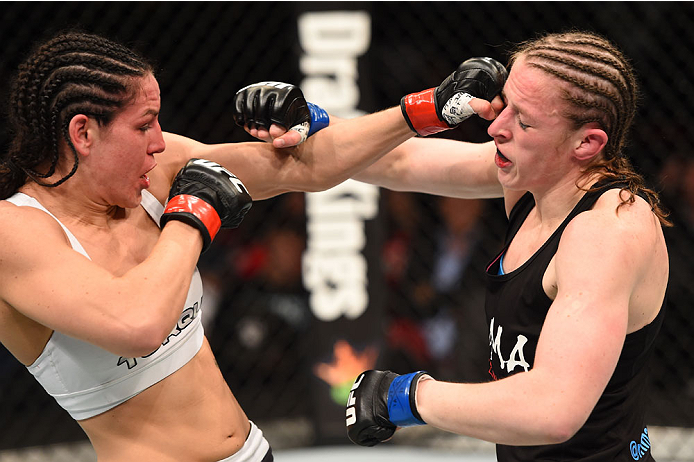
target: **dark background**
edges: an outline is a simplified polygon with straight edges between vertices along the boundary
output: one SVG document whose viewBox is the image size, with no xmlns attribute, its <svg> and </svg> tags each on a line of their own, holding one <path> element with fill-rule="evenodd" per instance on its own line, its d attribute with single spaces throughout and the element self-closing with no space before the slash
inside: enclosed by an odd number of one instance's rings
<svg viewBox="0 0 694 462">
<path fill-rule="evenodd" d="M 0 2 L 0 106 L 0 148 L 5 149 L 9 138 L 4 117 L 10 78 L 34 44 L 69 26 L 98 33 L 132 46 L 156 63 L 163 103 L 160 119 L 163 128 L 207 143 L 245 141 L 250 139 L 233 121 L 229 106 L 236 90 L 262 79 L 301 83 L 297 17 L 309 10 L 364 10 L 372 16 L 371 48 L 358 61 L 361 110 L 370 112 L 396 105 L 404 94 L 436 86 L 461 62 L 471 56 L 491 56 L 505 63 L 510 45 L 544 32 L 586 29 L 608 36 L 631 58 L 642 88 L 640 106 L 627 152 L 652 187 L 659 190 L 676 226 L 666 230 L 671 262 L 671 279 L 666 318 L 653 365 L 650 425 L 694 427 L 693 289 L 694 173 L 694 90 L 693 85 L 694 5 L 687 2 L 336 2 L 48 2 Z M 379 244 L 384 296 L 381 311 L 384 353 L 378 361 L 399 372 L 422 368 L 445 380 L 486 380 L 487 329 L 481 317 L 482 270 L 487 258 L 495 252 L 505 224 L 500 202 L 449 201 L 425 195 L 382 191 L 379 231 L 371 237 Z M 207 332 L 223 372 L 250 419 L 261 422 L 297 416 L 314 418 L 309 358 L 326 352 L 312 351 L 311 337 L 316 325 L 309 312 L 299 264 L 306 239 L 304 195 L 295 193 L 255 204 L 240 229 L 223 233 L 200 262 L 208 298 L 219 311 L 208 316 Z M 0 347 L 0 449 L 85 439 L 80 429 L 5 350 Z M 481 141 L 487 139 L 484 121 L 469 121 L 461 128 L 441 136 Z M 461 215 L 474 217 L 469 223 L 459 223 Z"/>
</svg>

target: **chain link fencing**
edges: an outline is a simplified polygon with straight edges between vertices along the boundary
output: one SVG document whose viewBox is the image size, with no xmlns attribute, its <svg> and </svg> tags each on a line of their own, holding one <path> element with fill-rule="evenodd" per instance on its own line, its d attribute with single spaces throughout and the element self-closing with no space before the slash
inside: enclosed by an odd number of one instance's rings
<svg viewBox="0 0 694 462">
<path fill-rule="evenodd" d="M 663 460 L 694 460 L 694 349 L 693 285 L 694 262 L 694 129 L 694 5 L 687 2 L 309 2 L 5 2 L 0 5 L 1 81 L 0 103 L 6 108 L 9 79 L 33 43 L 69 26 L 96 32 L 133 46 L 155 62 L 163 100 L 160 122 L 163 128 L 207 143 L 251 141 L 247 134 L 234 124 L 229 107 L 237 89 L 264 79 L 300 83 L 303 77 L 297 21 L 306 11 L 366 11 L 371 21 L 370 49 L 357 60 L 358 108 L 369 113 L 398 104 L 403 95 L 437 85 L 462 61 L 472 56 L 491 56 L 505 63 L 510 45 L 547 31 L 564 31 L 572 28 L 593 30 L 613 40 L 633 62 L 643 92 L 628 151 L 637 168 L 660 193 L 675 225 L 665 231 L 672 260 L 667 314 L 654 360 L 649 424 L 671 431 L 653 446 Z M 302 281 L 302 255 L 306 248 L 306 195 L 292 193 L 256 203 L 239 230 L 223 231 L 199 264 L 206 290 L 205 311 L 206 331 L 224 376 L 248 415 L 263 427 L 276 448 L 316 445 L 312 361 L 318 355 L 311 341 L 317 325 L 310 311 L 310 296 Z M 470 201 L 380 190 L 378 225 L 367 238 L 378 243 L 377 258 L 381 294 L 382 365 L 400 372 L 425 369 L 444 381 L 486 381 L 489 332 L 483 317 L 483 266 L 498 248 L 506 225 L 501 201 Z M 5 349 L 0 347 L 0 450 L 30 449 L 47 460 L 58 460 L 64 448 L 78 448 L 68 460 L 91 461 L 94 455 L 84 448 L 85 435 Z M 423 429 L 393 443 L 461 447 L 447 437 Z M 459 129 L 441 136 L 474 141 L 487 140 L 485 121 L 471 120 Z M 4 121 L 0 125 L 0 141 L 4 150 L 9 136 Z M 487 450 L 467 442 L 464 451 Z"/>
</svg>

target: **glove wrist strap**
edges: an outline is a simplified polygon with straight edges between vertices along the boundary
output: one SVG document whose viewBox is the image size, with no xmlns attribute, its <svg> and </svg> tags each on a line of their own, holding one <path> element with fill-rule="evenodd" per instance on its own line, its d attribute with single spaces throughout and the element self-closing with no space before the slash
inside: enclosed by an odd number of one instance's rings
<svg viewBox="0 0 694 462">
<path fill-rule="evenodd" d="M 181 194 L 171 198 L 167 203 L 164 214 L 169 216 L 169 218 L 176 219 L 186 222 L 182 217 L 187 215 L 195 218 L 200 221 L 197 225 L 201 224 L 205 228 L 200 230 L 202 232 L 204 244 L 203 251 L 207 248 L 221 227 L 221 219 L 215 209 L 209 204 L 196 196 Z"/>
<path fill-rule="evenodd" d="M 407 95 L 401 99 L 401 108 L 403 115 L 411 129 L 420 135 L 425 136 L 437 133 L 451 128 L 446 122 L 439 119 L 436 109 L 435 92 L 435 87 L 421 92 Z"/>
<path fill-rule="evenodd" d="M 389 416 L 388 419 L 396 426 L 402 427 L 426 424 L 417 411 L 415 401 L 417 383 L 422 376 L 427 373 L 423 371 L 398 376 L 391 382 L 388 393 L 387 404 Z"/>
<path fill-rule="evenodd" d="M 309 102 L 306 103 L 309 109 L 311 119 L 310 122 L 310 128 L 308 134 L 310 136 L 329 125 L 329 114 L 323 109 L 317 105 Z"/>
</svg>

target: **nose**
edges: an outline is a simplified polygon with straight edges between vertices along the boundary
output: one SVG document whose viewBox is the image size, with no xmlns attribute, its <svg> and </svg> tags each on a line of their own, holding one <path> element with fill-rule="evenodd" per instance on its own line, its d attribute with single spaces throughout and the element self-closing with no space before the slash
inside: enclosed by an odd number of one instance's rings
<svg viewBox="0 0 694 462">
<path fill-rule="evenodd" d="M 164 152 L 166 145 L 161 128 L 158 121 L 157 121 L 155 126 L 151 133 L 153 133 L 153 137 L 150 142 L 148 152 L 150 154 L 154 154 Z"/>
<path fill-rule="evenodd" d="M 488 133 L 491 137 L 495 139 L 502 138 L 510 138 L 511 134 L 509 122 L 512 122 L 513 116 L 510 110 L 507 105 L 488 127 Z"/>
</svg>

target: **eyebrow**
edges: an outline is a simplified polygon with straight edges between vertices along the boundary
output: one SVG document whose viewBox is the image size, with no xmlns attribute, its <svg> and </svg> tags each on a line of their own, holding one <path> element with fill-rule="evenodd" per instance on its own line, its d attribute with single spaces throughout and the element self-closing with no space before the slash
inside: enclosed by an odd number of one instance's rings
<svg viewBox="0 0 694 462">
<path fill-rule="evenodd" d="M 518 106 L 518 105 L 514 103 L 510 103 L 507 96 L 505 90 L 504 92 L 503 88 L 500 94 L 506 106 L 511 106 L 515 112 L 523 112 Z"/>
<path fill-rule="evenodd" d="M 142 116 L 152 115 L 157 116 L 158 116 L 160 111 L 158 110 L 153 109 L 149 109 L 143 113 Z"/>
<path fill-rule="evenodd" d="M 525 117 L 532 118 L 532 116 L 527 112 L 529 111 L 525 110 L 516 103 L 509 103 L 509 101 L 505 93 L 502 89 L 501 93 L 502 99 L 503 97 L 504 102 L 507 106 L 511 106 L 516 113 Z"/>
</svg>

